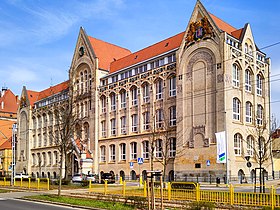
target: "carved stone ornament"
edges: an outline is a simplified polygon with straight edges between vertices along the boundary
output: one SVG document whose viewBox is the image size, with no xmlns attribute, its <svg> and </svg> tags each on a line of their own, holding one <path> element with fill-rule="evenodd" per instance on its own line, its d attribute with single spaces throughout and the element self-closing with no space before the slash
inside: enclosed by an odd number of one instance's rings
<svg viewBox="0 0 280 210">
<path fill-rule="evenodd" d="M 198 126 L 194 126 L 193 129 L 193 136 L 194 136 L 199 133 L 205 135 L 205 125 L 202 125 Z"/>
<path fill-rule="evenodd" d="M 26 97 L 23 95 L 20 100 L 20 108 L 26 107 L 27 105 L 26 101 Z"/>
<path fill-rule="evenodd" d="M 192 72 L 193 66 L 198 60 L 202 60 L 206 62 L 207 74 L 212 74 L 214 72 L 213 59 L 211 55 L 206 51 L 201 51 L 192 56 L 192 57 L 189 62 L 187 66 L 187 70 L 186 75 L 187 80 L 192 80 Z"/>
<path fill-rule="evenodd" d="M 186 41 L 185 47 L 186 46 L 192 43 L 192 42 L 199 41 L 203 38 L 205 37 L 209 37 L 213 36 L 213 29 L 210 24 L 207 18 L 205 17 L 203 17 L 203 18 L 195 22 L 191 22 L 187 34 L 185 41 Z"/>
</svg>

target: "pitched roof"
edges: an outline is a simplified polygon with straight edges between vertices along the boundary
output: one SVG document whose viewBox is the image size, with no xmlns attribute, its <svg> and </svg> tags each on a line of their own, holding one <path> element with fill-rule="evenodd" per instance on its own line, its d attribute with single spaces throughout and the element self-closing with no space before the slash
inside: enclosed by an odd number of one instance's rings
<svg viewBox="0 0 280 210">
<path fill-rule="evenodd" d="M 230 34 L 234 37 L 238 39 L 240 39 L 243 29 L 244 28 L 238 29 L 234 28 L 234 27 L 227 23 L 222 20 L 214 15 L 210 13 L 209 14 L 210 16 L 215 23 L 218 27 L 219 28 L 223 31 L 224 31 L 229 34 Z"/>
<path fill-rule="evenodd" d="M 96 55 L 99 59 L 99 64 L 98 64 L 100 69 L 109 70 L 110 63 L 114 61 L 130 54 L 131 54 L 131 51 L 129 50 L 118 46 L 101 40 L 88 36 L 90 43 Z"/>
<path fill-rule="evenodd" d="M 68 79 L 67 81 L 60 83 L 54 86 L 51 86 L 51 87 L 44 90 L 40 92 L 39 91 L 38 97 L 36 101 L 38 101 L 42 99 L 46 98 L 50 96 L 58 93 L 64 91 L 62 90 L 66 90 L 69 86 L 69 80 Z"/>
<path fill-rule="evenodd" d="M 164 53 L 179 47 L 182 41 L 185 32 L 182 32 L 178 34 L 161 41 L 143 49 L 113 62 L 111 64 L 110 69 L 110 73 L 112 73 L 119 70 L 132 65 L 146 60 L 153 57 Z"/>
<path fill-rule="evenodd" d="M 10 138 L 11 138 L 12 134 L 12 125 L 16 122 L 9 120 L 2 120 L 1 118 L 0 123 L 0 145 L 1 145 Z"/>
<path fill-rule="evenodd" d="M 0 144 L 0 150 L 7 149 L 12 149 L 12 142 L 10 137 L 9 139 L 5 141 L 1 146 Z"/>
<path fill-rule="evenodd" d="M 14 95 L 12 91 L 9 88 L 8 91 L 7 89 L 2 97 L 0 97 L 0 112 L 6 112 L 13 113 L 17 113 L 18 103 L 19 105 L 18 97 Z"/>
<path fill-rule="evenodd" d="M 35 91 L 29 90 L 27 90 L 27 95 L 31 106 L 35 105 L 34 104 L 37 100 L 39 94 L 40 93 Z"/>
</svg>

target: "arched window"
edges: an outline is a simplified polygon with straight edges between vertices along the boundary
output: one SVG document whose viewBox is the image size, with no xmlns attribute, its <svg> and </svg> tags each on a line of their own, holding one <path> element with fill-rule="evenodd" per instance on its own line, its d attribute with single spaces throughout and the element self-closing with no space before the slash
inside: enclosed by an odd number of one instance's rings
<svg viewBox="0 0 280 210">
<path fill-rule="evenodd" d="M 143 141 L 142 144 L 143 149 L 142 147 L 143 155 L 143 159 L 149 159 L 149 152 L 150 148 L 149 145 L 149 141 Z"/>
<path fill-rule="evenodd" d="M 120 92 L 121 102 L 121 108 L 125 108 L 126 106 L 126 92 L 127 91 L 123 90 Z"/>
<path fill-rule="evenodd" d="M 169 95 L 170 97 L 175 96 L 176 96 L 176 78 L 177 77 L 173 76 L 169 78 Z"/>
<path fill-rule="evenodd" d="M 120 119 L 121 121 L 121 134 L 126 134 L 127 130 L 126 132 L 126 116 L 122 116 Z"/>
<path fill-rule="evenodd" d="M 253 91 L 252 90 L 252 75 L 250 70 L 246 70 L 245 73 L 245 90 L 249 92 Z"/>
<path fill-rule="evenodd" d="M 134 106 L 138 104 L 138 95 L 137 86 L 136 88 L 135 86 L 131 88 L 131 96 L 132 106 Z"/>
<path fill-rule="evenodd" d="M 252 105 L 248 100 L 246 103 L 246 122 L 248 123 L 252 123 Z"/>
<path fill-rule="evenodd" d="M 106 112 L 106 97 L 105 96 L 101 96 L 100 101 L 101 99 L 101 112 L 104 113 Z"/>
<path fill-rule="evenodd" d="M 131 148 L 131 160 L 136 160 L 137 158 L 137 143 L 136 142 L 132 142 L 130 146 Z"/>
<path fill-rule="evenodd" d="M 242 138 L 241 134 L 238 133 L 234 135 L 234 151 L 236 156 L 241 156 L 242 146 Z"/>
<path fill-rule="evenodd" d="M 248 45 L 249 44 L 245 43 L 244 50 L 245 54 L 249 53 L 248 52 Z"/>
<path fill-rule="evenodd" d="M 162 128 L 163 126 L 163 116 L 164 118 L 163 113 L 163 109 L 160 109 L 156 110 L 156 127 L 158 128 Z"/>
<path fill-rule="evenodd" d="M 234 120 L 238 120 L 239 122 L 240 118 L 240 100 L 237 98 L 233 98 L 233 118 Z"/>
<path fill-rule="evenodd" d="M 143 97 L 143 101 L 144 103 L 148 103 L 150 100 L 150 87 L 148 83 L 145 83 L 142 87 Z"/>
<path fill-rule="evenodd" d="M 163 80 L 162 79 L 158 79 L 155 84 L 156 88 L 156 100 L 159 100 L 163 98 Z"/>
<path fill-rule="evenodd" d="M 116 156 L 115 145 L 113 144 L 109 146 L 110 158 L 110 162 L 115 162 L 116 158 L 115 154 Z"/>
<path fill-rule="evenodd" d="M 88 77 L 87 70 L 84 71 L 85 85 L 85 92 L 88 92 Z"/>
<path fill-rule="evenodd" d="M 114 118 L 112 119 L 111 120 L 111 136 L 115 136 L 116 134 L 116 119 Z"/>
<path fill-rule="evenodd" d="M 263 109 L 262 105 L 258 104 L 257 109 L 257 123 L 258 125 L 262 125 L 263 123 Z"/>
<path fill-rule="evenodd" d="M 157 139 L 156 142 L 156 157 L 158 158 L 162 158 L 163 156 L 162 151 L 163 153 L 163 144 L 162 146 L 163 143 L 161 139 Z"/>
<path fill-rule="evenodd" d="M 252 56 L 253 54 L 253 49 L 251 45 L 249 47 L 248 54 Z"/>
<path fill-rule="evenodd" d="M 233 64 L 232 71 L 232 78 L 233 86 L 235 87 L 239 87 L 240 79 L 240 70 L 237 64 Z"/>
<path fill-rule="evenodd" d="M 170 120 L 170 124 L 168 125 L 173 126 L 177 125 L 176 124 L 176 106 L 171 106 L 169 110 L 170 114 L 169 118 Z"/>
<path fill-rule="evenodd" d="M 115 93 L 111 93 L 110 98 L 111 107 L 111 111 L 115 111 L 116 109 L 116 94 Z"/>
<path fill-rule="evenodd" d="M 80 92 L 81 90 L 80 94 L 83 94 L 84 89 L 83 86 L 83 81 L 84 83 L 83 76 L 83 72 L 80 72 L 80 82 L 81 80 L 80 85 Z"/>
<path fill-rule="evenodd" d="M 106 160 L 106 148 L 103 144 L 103 146 L 100 146 L 100 162 L 105 162 Z"/>
<path fill-rule="evenodd" d="M 169 157 L 174 158 L 176 154 L 176 138 L 172 137 L 173 138 L 169 138 Z"/>
<path fill-rule="evenodd" d="M 256 89 L 257 95 L 262 96 L 263 81 L 263 79 L 261 75 L 259 74 L 258 73 L 256 80 Z"/>
<path fill-rule="evenodd" d="M 254 140 L 253 136 L 249 135 L 251 136 L 248 136 L 246 140 L 247 146 L 247 155 L 252 156 L 253 156 L 253 153 L 254 149 L 253 151 L 254 147 Z"/>
<path fill-rule="evenodd" d="M 120 158 L 121 162 L 122 160 L 126 160 L 126 144 L 125 143 L 121 143 L 120 146 Z"/>
</svg>

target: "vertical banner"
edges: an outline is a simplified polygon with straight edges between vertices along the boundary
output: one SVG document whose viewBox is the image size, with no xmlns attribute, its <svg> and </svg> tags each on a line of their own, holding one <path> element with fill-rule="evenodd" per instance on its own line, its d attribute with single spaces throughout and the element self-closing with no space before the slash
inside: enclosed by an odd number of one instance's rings
<svg viewBox="0 0 280 210">
<path fill-rule="evenodd" d="M 227 156 L 226 151 L 226 135 L 225 131 L 221 131 L 223 132 L 215 133 L 216 137 L 217 147 L 217 163 L 226 163 Z"/>
</svg>

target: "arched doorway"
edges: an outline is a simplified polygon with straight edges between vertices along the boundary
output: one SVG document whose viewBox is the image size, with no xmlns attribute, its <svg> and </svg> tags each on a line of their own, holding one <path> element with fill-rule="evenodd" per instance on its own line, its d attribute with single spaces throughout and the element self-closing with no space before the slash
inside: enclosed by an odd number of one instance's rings
<svg viewBox="0 0 280 210">
<path fill-rule="evenodd" d="M 130 173 L 131 180 L 136 180 L 136 178 L 137 180 L 136 173 L 133 169 Z"/>
<path fill-rule="evenodd" d="M 53 178 L 56 179 L 57 177 L 56 176 L 56 172 L 53 172 Z"/>
<path fill-rule="evenodd" d="M 52 178 L 50 176 L 50 172 L 47 172 L 47 178 L 51 179 L 49 178 Z"/>
<path fill-rule="evenodd" d="M 39 172 L 36 173 L 36 178 L 39 178 Z"/>
<path fill-rule="evenodd" d="M 244 171 L 241 169 L 238 171 L 238 179 L 241 184 L 244 183 L 245 183 L 246 179 Z"/>
<path fill-rule="evenodd" d="M 144 170 L 142 172 L 142 177 L 143 181 L 147 181 L 147 172 L 148 171 Z"/>
<path fill-rule="evenodd" d="M 175 181 L 174 180 L 174 170 L 170 170 L 172 171 L 169 171 L 168 178 L 169 182 Z"/>
<path fill-rule="evenodd" d="M 122 180 L 125 180 L 125 175 L 124 171 L 121 170 L 120 173 L 120 177 L 122 177 Z"/>
<path fill-rule="evenodd" d="M 250 173 L 251 181 L 253 184 L 255 182 L 256 174 L 256 173 L 255 169 L 252 169 Z"/>
<path fill-rule="evenodd" d="M 45 178 L 45 174 L 46 173 L 42 172 L 42 178 Z"/>
</svg>

